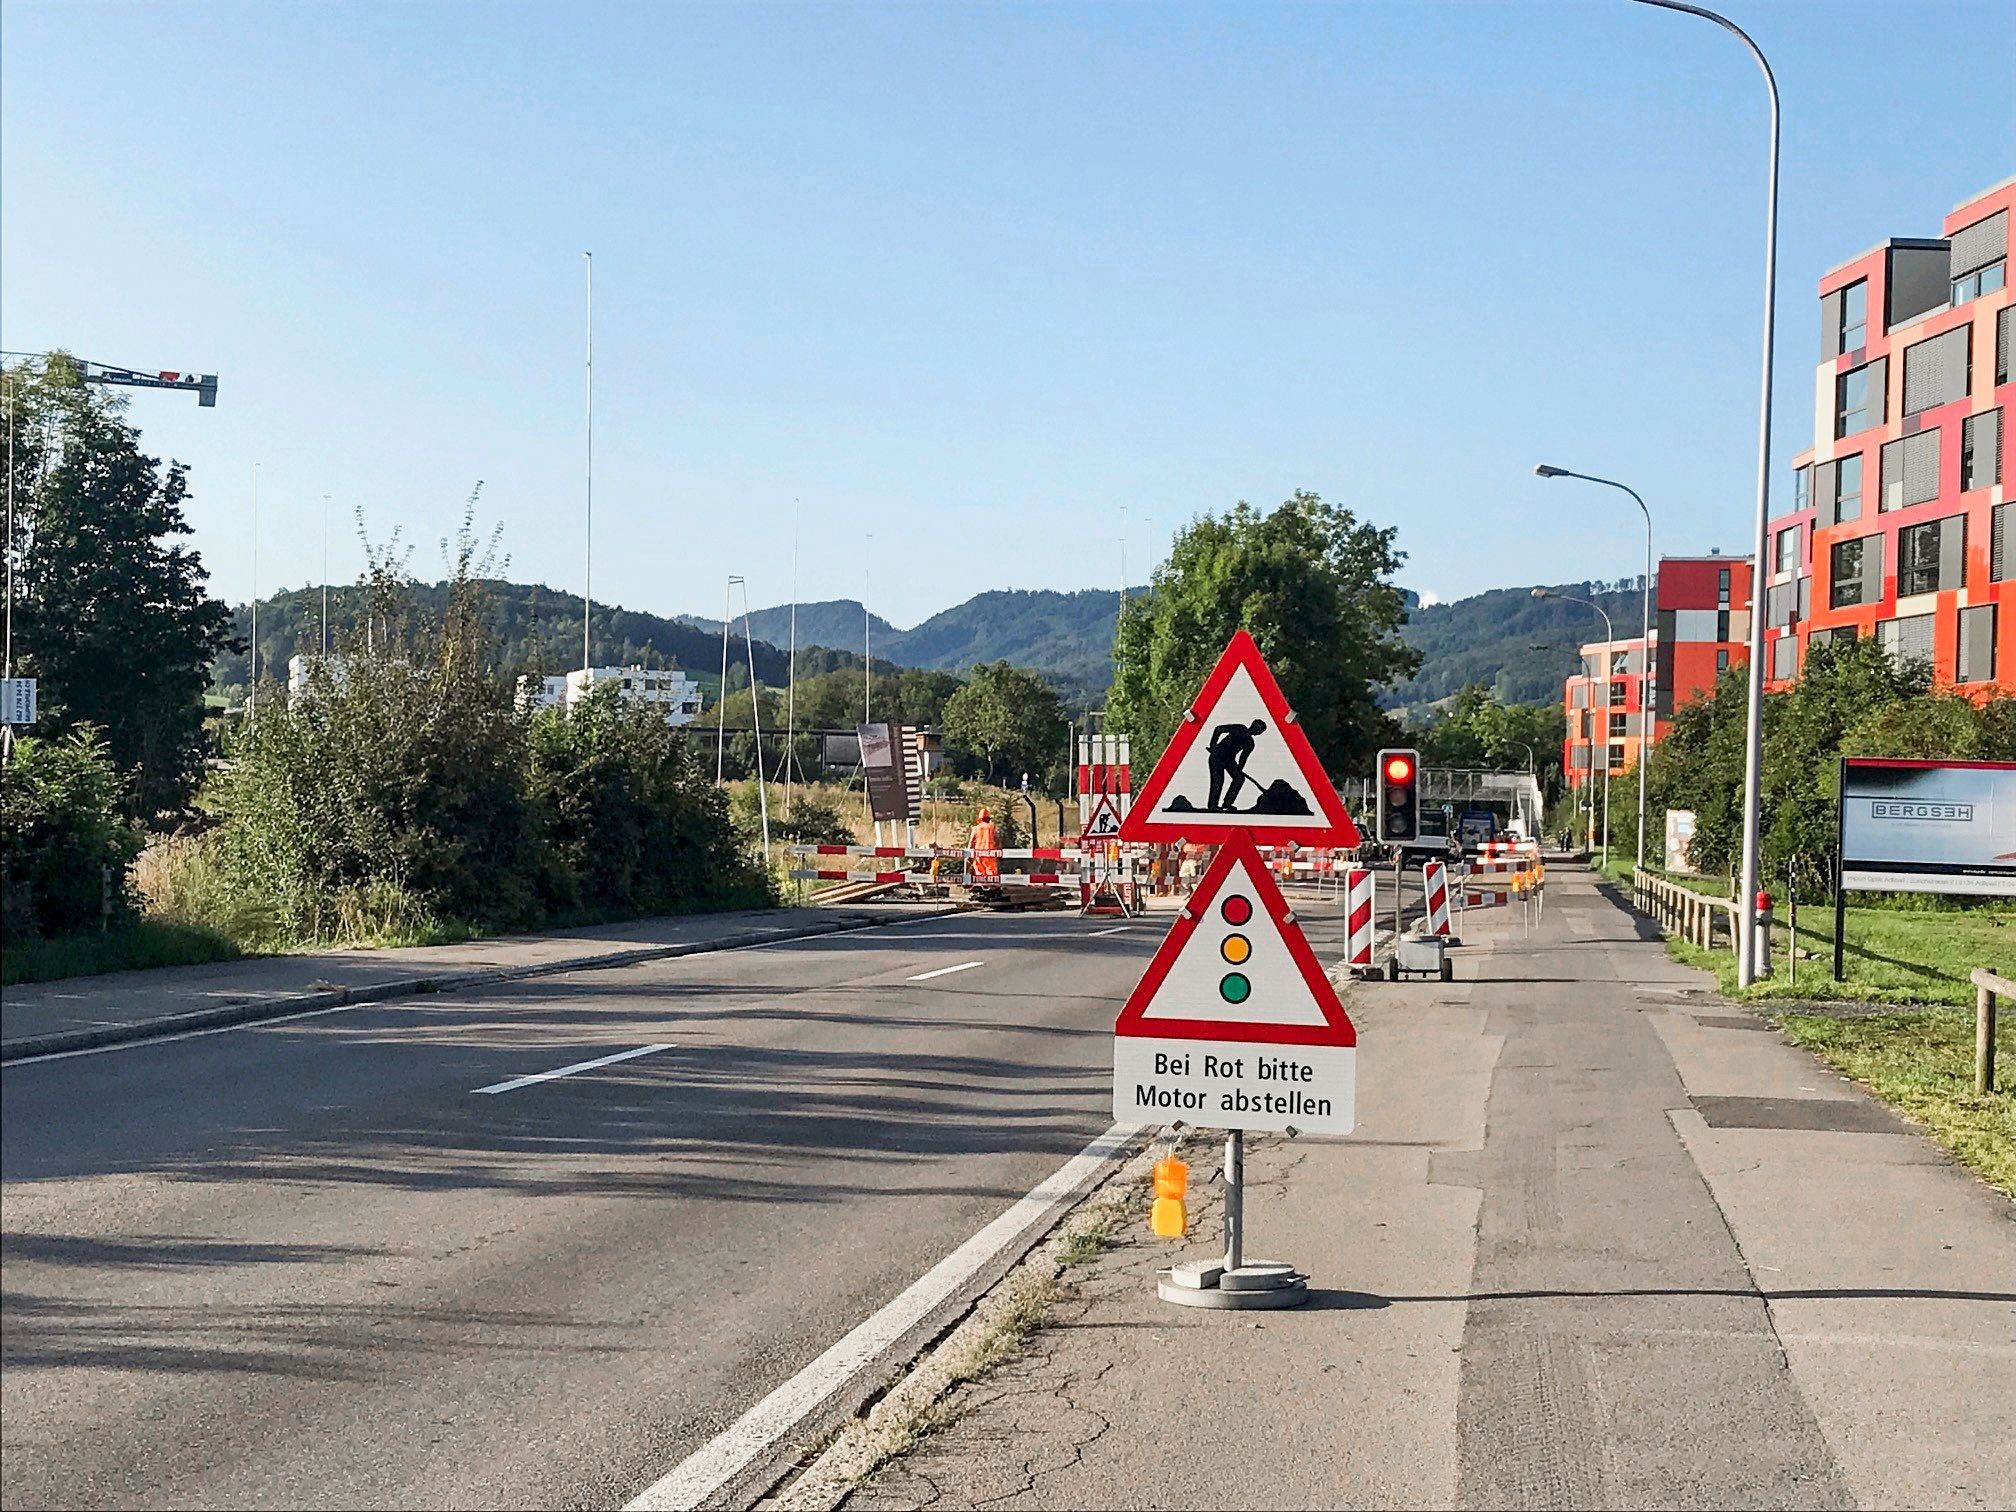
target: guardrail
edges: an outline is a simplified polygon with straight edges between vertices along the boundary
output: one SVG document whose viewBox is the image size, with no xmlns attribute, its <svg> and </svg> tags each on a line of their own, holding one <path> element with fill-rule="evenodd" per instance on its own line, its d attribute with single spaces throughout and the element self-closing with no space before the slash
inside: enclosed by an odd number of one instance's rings
<svg viewBox="0 0 2016 1512">
<path fill-rule="evenodd" d="M 1718 920 L 1723 937 L 1722 947 L 1735 950 L 1740 924 L 1733 901 L 1709 897 L 1642 869 L 1633 869 L 1634 906 L 1654 919 L 1667 934 L 1676 935 L 1705 950 L 1717 949 Z"/>
<path fill-rule="evenodd" d="M 1975 1093 L 1985 1095 L 1995 1090 L 1995 1034 L 1997 1014 L 1996 1000 L 1999 995 L 2016 1003 L 2016 982 L 1983 968 L 1976 968 L 1970 974 L 1970 980 L 1976 989 Z"/>
</svg>

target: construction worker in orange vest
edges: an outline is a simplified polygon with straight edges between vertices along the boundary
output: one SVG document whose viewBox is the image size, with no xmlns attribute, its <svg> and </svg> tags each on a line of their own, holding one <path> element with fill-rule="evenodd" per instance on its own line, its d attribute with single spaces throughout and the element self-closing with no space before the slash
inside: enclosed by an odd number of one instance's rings
<svg viewBox="0 0 2016 1512">
<path fill-rule="evenodd" d="M 992 852 L 999 849 L 998 835 L 989 810 L 984 805 L 979 810 L 969 836 L 969 849 L 975 852 Z M 976 855 L 971 858 L 970 871 L 975 878 L 987 881 L 999 881 L 999 859 L 992 855 Z"/>
</svg>

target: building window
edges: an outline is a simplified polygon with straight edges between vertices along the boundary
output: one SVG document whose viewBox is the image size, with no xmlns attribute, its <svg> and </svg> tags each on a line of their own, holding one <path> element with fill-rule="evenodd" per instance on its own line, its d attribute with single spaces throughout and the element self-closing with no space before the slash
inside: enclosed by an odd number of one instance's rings
<svg viewBox="0 0 2016 1512">
<path fill-rule="evenodd" d="M 1990 581 L 2006 581 L 2016 577 L 2016 500 L 1995 506 L 1992 513 L 1991 524 Z"/>
<path fill-rule="evenodd" d="M 1881 451 L 1882 490 L 1881 509 L 1888 511 L 1934 500 L 1938 497 L 1940 457 L 1940 429 L 1922 431 L 1885 444 Z"/>
<path fill-rule="evenodd" d="M 1899 532 L 1898 593 L 1900 597 L 1959 588 L 1964 562 L 1964 516 L 1958 515 L 1905 528 Z"/>
<path fill-rule="evenodd" d="M 1731 611 L 1725 608 L 1717 611 L 1717 624 L 1715 637 L 1717 641 L 1726 642 L 1732 639 L 1731 628 Z"/>
<path fill-rule="evenodd" d="M 1612 736 L 1622 736 L 1628 733 L 1629 716 L 1628 712 L 1613 712 L 1609 715 L 1608 726 L 1608 733 Z"/>
<path fill-rule="evenodd" d="M 1778 532 L 1775 539 L 1775 572 L 1783 574 L 1795 572 L 1799 562 L 1799 528 L 1794 526 Z"/>
<path fill-rule="evenodd" d="M 1797 668 L 1797 636 L 1789 633 L 1777 638 L 1772 644 L 1771 676 L 1774 680 L 1783 681 L 1795 676 Z"/>
<path fill-rule="evenodd" d="M 1811 465 L 1795 469 L 1794 482 L 1794 512 L 1803 511 L 1812 506 L 1812 470 Z"/>
<path fill-rule="evenodd" d="M 1899 667 L 1911 662 L 1930 660 L 1933 654 L 1933 615 L 1929 613 L 1878 622 L 1877 637 L 1880 644 Z"/>
<path fill-rule="evenodd" d="M 1610 683 L 1608 705 L 1624 704 L 1628 701 L 1627 684 L 1621 680 L 1615 680 Z"/>
<path fill-rule="evenodd" d="M 1998 291 L 2004 286 L 2006 279 L 2006 259 L 1995 261 L 1952 280 L 1952 303 L 1957 306 L 1980 296 Z"/>
<path fill-rule="evenodd" d="M 1718 605 L 1727 607 L 1730 603 L 1731 587 L 1731 569 L 1723 568 L 1718 570 Z"/>
<path fill-rule="evenodd" d="M 1838 439 L 1859 432 L 1881 423 L 1886 418 L 1882 378 L 1886 366 L 1879 360 L 1840 374 L 1837 379 L 1835 435 Z"/>
<path fill-rule="evenodd" d="M 1730 652 L 1726 649 L 1719 649 L 1716 653 L 1716 669 L 1718 673 L 1727 670 L 1730 664 Z"/>
<path fill-rule="evenodd" d="M 1580 732 L 1582 739 L 1586 741 L 1590 739 L 1593 733 L 1592 714 L 1585 709 L 1581 715 L 1581 725 Z"/>
<path fill-rule="evenodd" d="M 1831 550 L 1830 606 L 1836 609 L 1876 602 L 1880 595 L 1881 567 L 1881 536 L 1865 536 L 1835 543 Z"/>
<path fill-rule="evenodd" d="M 1864 279 L 1842 289 L 1839 341 L 1841 352 L 1852 352 L 1866 345 L 1866 325 L 1867 283 Z"/>
<path fill-rule="evenodd" d="M 2002 410 L 1996 409 L 1968 417 L 1962 426 L 1961 487 L 1966 490 L 1990 487 L 2001 480 L 2001 453 L 2000 438 Z"/>
<path fill-rule="evenodd" d="M 1961 609 L 1958 618 L 1958 650 L 1955 681 L 1961 683 L 1981 683 L 1995 681 L 1995 652 L 1996 604 L 1985 604 Z"/>
<path fill-rule="evenodd" d="M 1915 414 L 1965 397 L 1968 387 L 1972 325 L 1959 326 L 1908 347 L 1904 354 L 1903 414 Z"/>
<path fill-rule="evenodd" d="M 1836 469 L 1836 481 L 1834 505 L 1834 518 L 1836 522 L 1846 522 L 1859 519 L 1861 514 L 1863 483 L 1863 453 L 1856 452 L 1840 457 Z"/>
<path fill-rule="evenodd" d="M 1625 749 L 1623 743 L 1613 742 L 1608 745 L 1608 753 L 1607 757 L 1609 769 L 1613 774 L 1623 769 L 1625 761 Z"/>
</svg>

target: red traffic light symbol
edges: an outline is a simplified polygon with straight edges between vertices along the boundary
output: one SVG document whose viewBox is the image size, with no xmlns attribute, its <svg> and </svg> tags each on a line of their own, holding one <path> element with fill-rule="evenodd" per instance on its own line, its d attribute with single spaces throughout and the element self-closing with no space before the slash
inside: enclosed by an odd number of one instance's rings
<svg viewBox="0 0 2016 1512">
<path fill-rule="evenodd" d="M 1414 776 L 1414 763 L 1411 757 L 1403 754 L 1395 754 L 1388 757 L 1385 763 L 1384 772 L 1386 780 L 1392 783 L 1405 783 Z"/>
</svg>

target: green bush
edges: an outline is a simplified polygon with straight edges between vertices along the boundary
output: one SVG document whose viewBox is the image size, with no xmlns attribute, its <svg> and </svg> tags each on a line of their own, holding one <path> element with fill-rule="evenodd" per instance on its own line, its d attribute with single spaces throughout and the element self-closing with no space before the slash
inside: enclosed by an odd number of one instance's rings
<svg viewBox="0 0 2016 1512">
<path fill-rule="evenodd" d="M 126 871 L 141 849 L 139 834 L 121 813 L 124 784 L 99 731 L 87 725 L 57 739 L 20 738 L 0 780 L 0 933 L 8 942 L 57 936 L 126 919 L 132 911 Z"/>
<path fill-rule="evenodd" d="M 529 793 L 544 839 L 543 902 L 558 913 L 663 913 L 726 907 L 760 906 L 773 900 L 763 874 L 747 857 L 730 823 L 727 796 L 715 788 L 694 744 L 679 737 L 651 709 L 621 703 L 614 687 L 598 688 L 570 712 L 546 709 L 532 721 L 528 750 Z"/>
</svg>

